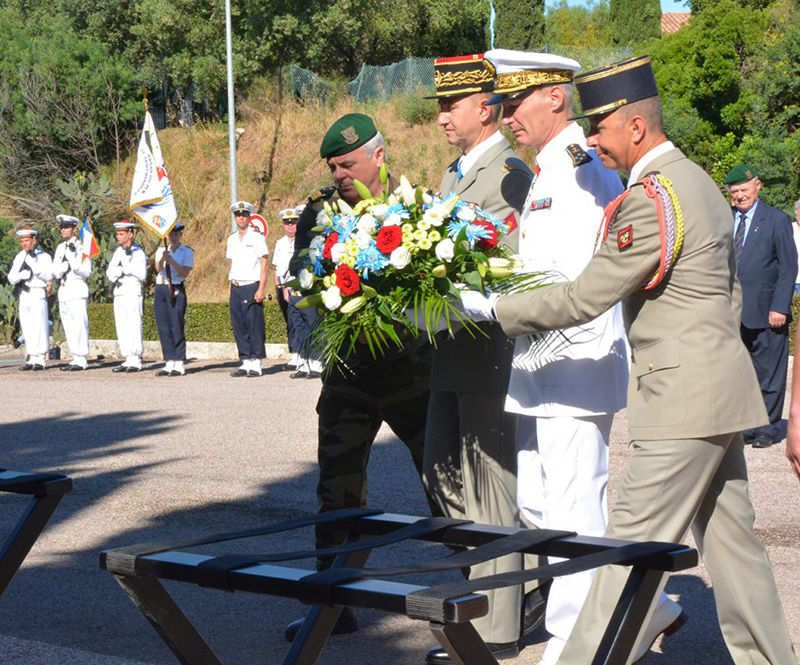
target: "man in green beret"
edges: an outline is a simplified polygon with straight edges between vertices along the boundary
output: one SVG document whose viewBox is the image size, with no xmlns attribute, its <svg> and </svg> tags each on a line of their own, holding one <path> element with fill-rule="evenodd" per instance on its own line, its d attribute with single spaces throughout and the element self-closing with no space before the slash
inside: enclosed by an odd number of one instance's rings
<svg viewBox="0 0 800 665">
<path fill-rule="evenodd" d="M 793 238 L 791 219 L 788 215 L 760 200 L 761 183 L 753 165 L 742 164 L 733 168 L 724 180 L 731 197 L 734 220 L 733 235 L 738 277 L 742 288 L 741 336 L 753 362 L 770 422 L 766 425 L 744 430 L 744 440 L 755 448 L 767 448 L 782 438 L 781 425 L 787 380 L 789 339 L 788 334 L 795 280 L 798 268 L 796 247 Z"/>
<path fill-rule="evenodd" d="M 404 349 L 391 352 L 380 358 L 373 358 L 365 344 L 346 360 L 348 374 L 334 371 L 325 376 L 317 405 L 319 478 L 317 490 L 320 512 L 366 505 L 367 485 L 367 466 L 372 444 L 384 421 L 408 448 L 417 471 L 421 475 L 424 438 L 429 391 L 431 347 L 422 335 L 415 340 L 410 340 Z M 379 170 L 385 159 L 385 142 L 370 116 L 355 113 L 340 117 L 326 132 L 319 152 L 329 167 L 334 184 L 310 196 L 298 222 L 294 254 L 289 271 L 295 275 L 303 264 L 298 253 L 310 243 L 308 235 L 325 203 L 340 198 L 352 206 L 362 200 L 352 182 L 356 179 L 365 184 L 375 197 L 382 191 Z M 317 548 L 331 547 L 342 543 L 344 534 L 330 529 L 317 528 Z M 333 633 L 349 633 L 358 629 L 353 609 L 344 608 Z M 285 637 L 292 641 L 303 623 L 299 619 L 286 628 Z M 330 566 L 331 560 L 318 560 L 317 567 L 321 570 Z M 397 184 L 390 177 L 390 187 L 395 188 Z"/>
</svg>

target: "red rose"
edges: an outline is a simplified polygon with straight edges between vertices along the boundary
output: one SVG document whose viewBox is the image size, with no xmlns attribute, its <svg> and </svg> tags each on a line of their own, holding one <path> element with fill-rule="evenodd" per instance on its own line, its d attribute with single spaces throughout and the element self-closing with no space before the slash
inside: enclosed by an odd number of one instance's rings
<svg viewBox="0 0 800 665">
<path fill-rule="evenodd" d="M 331 250 L 333 246 L 338 243 L 338 233 L 334 231 L 326 240 L 322 252 L 323 258 L 331 260 Z"/>
<path fill-rule="evenodd" d="M 345 264 L 341 264 L 335 271 L 336 280 L 336 284 L 343 296 L 348 296 L 357 293 L 360 289 L 360 280 L 358 274 L 349 266 Z"/>
<path fill-rule="evenodd" d="M 488 237 L 478 239 L 476 243 L 476 248 L 481 249 L 489 249 L 498 245 L 498 231 L 490 222 L 480 219 L 476 219 L 472 224 L 486 229 L 489 233 Z"/>
<path fill-rule="evenodd" d="M 376 245 L 379 251 L 385 254 L 389 254 L 395 249 L 401 245 L 403 236 L 402 229 L 395 224 L 390 226 L 384 226 L 378 233 L 376 237 Z"/>
</svg>

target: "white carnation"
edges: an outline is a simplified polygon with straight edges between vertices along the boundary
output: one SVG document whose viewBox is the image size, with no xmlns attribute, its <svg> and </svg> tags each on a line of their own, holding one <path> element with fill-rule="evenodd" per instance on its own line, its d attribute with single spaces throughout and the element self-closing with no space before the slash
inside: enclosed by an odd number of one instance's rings
<svg viewBox="0 0 800 665">
<path fill-rule="evenodd" d="M 393 250 L 389 259 L 392 266 L 397 269 L 402 269 L 410 263 L 411 259 L 411 254 L 410 249 L 404 246 L 400 246 Z"/>
<path fill-rule="evenodd" d="M 458 209 L 457 216 L 459 220 L 470 222 L 476 220 L 476 213 L 471 207 L 467 206 L 463 206 Z"/>
<path fill-rule="evenodd" d="M 340 288 L 334 285 L 322 292 L 322 300 L 326 308 L 332 311 L 338 309 L 342 303 Z"/>
<path fill-rule="evenodd" d="M 314 275 L 312 271 L 308 269 L 305 269 L 300 272 L 299 276 L 299 280 L 300 288 L 304 291 L 310 289 L 313 285 L 315 279 Z"/>
<path fill-rule="evenodd" d="M 448 237 L 436 244 L 435 251 L 436 256 L 441 260 L 447 262 L 451 262 L 454 257 L 454 242 Z"/>
</svg>

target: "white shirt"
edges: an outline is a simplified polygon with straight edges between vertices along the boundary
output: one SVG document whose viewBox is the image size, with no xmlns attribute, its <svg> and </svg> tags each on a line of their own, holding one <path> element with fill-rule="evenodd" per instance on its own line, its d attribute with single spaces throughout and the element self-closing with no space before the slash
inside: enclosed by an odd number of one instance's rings
<svg viewBox="0 0 800 665">
<path fill-rule="evenodd" d="M 226 258 L 232 261 L 229 274 L 229 281 L 236 281 L 242 283 L 251 283 L 260 281 L 261 273 L 260 258 L 269 254 L 264 236 L 249 226 L 241 240 L 238 229 L 227 238 Z"/>
<path fill-rule="evenodd" d="M 76 236 L 70 240 L 61 243 L 57 246 L 53 259 L 53 277 L 59 281 L 58 296 L 59 301 L 89 298 L 89 291 L 86 279 L 90 276 L 92 269 L 92 259 L 82 257 L 82 243 Z M 71 243 L 73 249 L 68 248 Z"/>
<path fill-rule="evenodd" d="M 666 141 L 653 148 L 640 158 L 632 167 L 630 173 L 627 187 L 628 189 L 640 179 L 641 173 L 645 166 L 647 166 L 651 161 L 675 148 L 674 144 L 670 141 Z"/>
<path fill-rule="evenodd" d="M 181 243 L 174 252 L 170 249 L 168 250 L 170 255 L 176 263 L 184 267 L 194 268 L 194 250 Z M 169 284 L 166 272 L 168 266 L 170 269 L 170 274 L 173 285 L 178 285 L 184 283 L 184 278 L 180 276 L 176 270 L 164 263 L 161 270 L 157 273 L 156 283 L 163 285 Z M 156 264 L 160 261 L 166 249 L 162 246 L 156 250 L 155 260 Z"/>
<path fill-rule="evenodd" d="M 29 255 L 25 250 L 21 251 L 15 256 L 8 274 L 8 282 L 14 285 L 21 283 L 30 288 L 45 288 L 52 277 L 52 258 L 37 246 L 34 250 L 34 256 Z"/>
<path fill-rule="evenodd" d="M 294 252 L 294 237 L 283 236 L 275 244 L 272 261 L 276 276 L 279 284 L 283 284 L 290 278 L 289 271 L 289 264 Z"/>
<path fill-rule="evenodd" d="M 520 221 L 520 254 L 527 270 L 552 273 L 554 282 L 573 280 L 581 273 L 593 255 L 605 205 L 624 190 L 616 172 L 604 168 L 592 149 L 588 149 L 582 128 L 571 122 L 537 154 L 536 161 L 540 171 L 532 183 Z M 628 353 L 620 307 L 617 305 L 590 323 L 546 336 L 547 345 L 532 343 L 529 336 L 517 338 L 505 408 L 508 411 L 530 416 L 551 417 L 577 417 L 616 412 L 625 405 L 628 379 Z M 592 161 L 576 166 L 567 148 L 575 143 Z"/>
<path fill-rule="evenodd" d="M 792 222 L 793 236 L 796 247 L 798 254 L 798 275 L 800 275 L 800 224 L 796 221 Z M 800 283 L 800 277 L 795 281 Z"/>
<path fill-rule="evenodd" d="M 503 136 L 499 130 L 488 138 L 472 148 L 469 152 L 462 156 L 459 160 L 459 164 L 460 172 L 462 177 L 467 174 L 470 169 L 475 166 L 480 157 L 491 148 L 499 143 L 503 141 Z"/>
<path fill-rule="evenodd" d="M 130 255 L 120 246 L 114 252 L 107 268 L 106 273 L 109 280 L 115 284 L 113 294 L 118 296 L 141 295 L 141 287 L 146 278 L 147 262 L 147 256 L 141 247 L 134 243 L 131 247 Z"/>
</svg>

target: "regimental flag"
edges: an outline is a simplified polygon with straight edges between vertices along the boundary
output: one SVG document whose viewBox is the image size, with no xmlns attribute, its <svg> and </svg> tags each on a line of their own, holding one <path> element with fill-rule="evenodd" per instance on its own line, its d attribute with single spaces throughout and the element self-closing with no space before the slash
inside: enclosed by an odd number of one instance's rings
<svg viewBox="0 0 800 665">
<path fill-rule="evenodd" d="M 92 258 L 98 255 L 100 251 L 90 223 L 87 216 L 80 230 L 80 238 L 82 245 L 82 259 Z"/>
<path fill-rule="evenodd" d="M 154 125 L 149 111 L 147 111 L 138 149 L 137 162 L 134 175 L 129 206 L 132 214 L 145 226 L 162 238 L 167 235 L 177 219 L 177 212 L 172 190 Z"/>
</svg>

